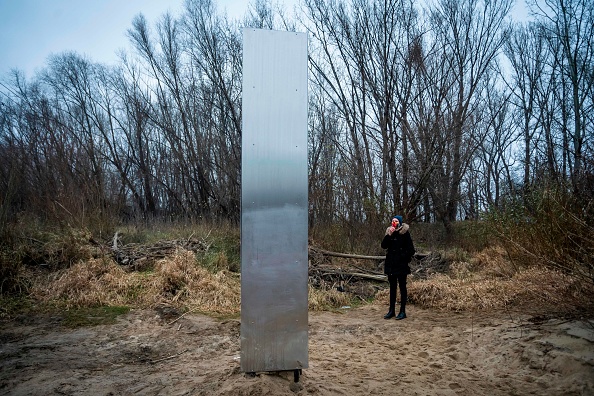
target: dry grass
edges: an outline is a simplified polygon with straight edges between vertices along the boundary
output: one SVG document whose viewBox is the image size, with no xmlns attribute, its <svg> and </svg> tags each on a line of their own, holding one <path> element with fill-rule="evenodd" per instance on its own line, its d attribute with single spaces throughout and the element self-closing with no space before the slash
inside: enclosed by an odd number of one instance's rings
<svg viewBox="0 0 594 396">
<path fill-rule="evenodd" d="M 112 260 L 106 258 L 83 261 L 49 276 L 38 277 L 32 282 L 31 293 L 33 297 L 46 303 L 57 303 L 63 307 L 128 306 L 151 308 L 165 305 L 220 316 L 234 316 L 240 313 L 240 276 L 225 269 L 213 270 L 201 266 L 193 252 L 179 249 L 172 256 L 158 261 L 151 272 L 128 272 Z M 594 290 L 589 289 L 575 278 L 554 270 L 541 267 L 516 268 L 506 257 L 505 251 L 500 248 L 488 248 L 467 259 L 451 262 L 449 273 L 434 275 L 425 280 L 409 279 L 409 302 L 423 307 L 459 311 L 518 309 L 527 312 L 554 310 L 554 314 L 576 313 L 590 307 Z M 332 289 L 316 289 L 310 285 L 308 295 L 309 310 L 314 311 L 333 309 L 353 304 L 353 295 Z M 384 289 L 375 294 L 375 304 L 387 304 L 388 290 Z M 451 257 L 464 258 L 458 254 Z M 224 254 L 219 260 L 225 261 Z"/>
<path fill-rule="evenodd" d="M 196 253 L 180 248 L 169 256 L 154 263 L 147 271 L 139 272 L 119 265 L 106 255 L 92 258 L 79 237 L 72 246 L 83 246 L 81 249 L 69 249 L 76 254 L 68 254 L 68 260 L 78 256 L 79 260 L 66 268 L 57 264 L 48 268 L 55 270 L 33 276 L 21 266 L 15 266 L 10 279 L 17 279 L 35 301 L 64 308 L 82 308 L 106 306 L 126 306 L 142 308 L 155 308 L 161 306 L 170 306 L 182 311 L 190 310 L 216 316 L 237 316 L 240 311 L 240 274 L 229 270 L 238 266 L 239 260 L 238 235 L 233 235 L 224 239 L 217 237 L 208 251 Z M 593 311 L 594 291 L 592 285 L 561 270 L 531 263 L 520 265 L 510 259 L 507 251 L 500 247 L 489 247 L 474 253 L 454 247 L 441 256 L 448 262 L 448 272 L 435 274 L 424 280 L 409 277 L 409 301 L 422 307 L 458 311 L 517 309 L 527 313 L 549 311 L 557 315 Z M 309 285 L 308 304 L 311 311 L 335 309 L 358 302 L 356 292 L 340 292 L 333 287 L 315 287 Z M 388 289 L 382 289 L 373 296 L 376 304 L 387 304 Z M 363 296 L 366 301 L 377 288 L 371 288 L 371 294 Z M 12 256 L 6 256 L 4 262 L 12 262 Z M 5 281 L 2 287 L 8 290 L 9 284 Z M 68 249 L 55 249 L 56 252 L 64 252 Z"/>
<path fill-rule="evenodd" d="M 310 285 L 308 289 L 308 306 L 310 311 L 321 311 L 339 308 L 351 304 L 351 297 L 348 293 L 340 292 L 335 289 L 330 289 L 326 290 L 322 289 L 316 289 Z"/>
<path fill-rule="evenodd" d="M 0 250 L 0 295 L 17 295 L 26 293 L 29 287 L 29 283 L 22 266 L 15 260 L 14 255 Z"/>
<path fill-rule="evenodd" d="M 507 259 L 505 251 L 500 248 L 488 248 L 475 255 L 467 262 L 452 262 L 449 274 L 437 274 L 425 280 L 413 280 L 408 286 L 409 302 L 425 307 L 457 311 L 482 311 L 498 309 L 518 310 L 528 313 L 545 313 L 557 315 L 578 314 L 592 309 L 592 298 L 594 294 L 594 288 L 576 278 L 550 268 L 542 267 L 533 267 L 519 268 Z M 379 301 L 387 302 L 387 291 L 378 296 Z"/>
<path fill-rule="evenodd" d="M 124 270 L 111 260 L 105 258 L 101 259 L 93 259 L 86 261 L 82 261 L 66 269 L 58 271 L 48 276 L 39 276 L 35 278 L 31 290 L 31 295 L 43 302 L 56 302 L 63 303 L 67 308 L 74 307 L 83 307 L 103 305 L 122 305 L 126 303 L 126 291 L 133 286 L 133 279 L 127 275 Z"/>
<path fill-rule="evenodd" d="M 133 306 L 141 308 L 154 308 L 160 306 L 170 306 L 220 316 L 231 316 L 238 315 L 240 311 L 240 280 L 238 274 L 225 270 L 212 272 L 197 263 L 194 253 L 180 249 L 171 257 L 158 261 L 152 272 L 129 272 L 110 259 L 94 259 L 78 263 L 53 275 L 36 277 L 31 290 L 33 297 L 45 303 L 58 304 L 64 308 L 78 308 L 102 306 Z M 334 289 L 322 290 L 309 287 L 309 310 L 316 311 L 332 309 L 351 304 L 351 296 L 347 293 L 340 292 Z"/>
<path fill-rule="evenodd" d="M 94 259 L 76 264 L 50 277 L 38 277 L 32 288 L 32 295 L 43 302 L 58 302 L 68 307 L 85 307 L 105 305 L 129 305 L 146 308 L 166 305 L 219 315 L 235 315 L 239 312 L 240 302 L 239 276 L 228 271 L 210 272 L 197 263 L 194 253 L 180 249 L 172 256 L 158 261 L 152 272 L 127 272 L 110 259 Z"/>
<path fill-rule="evenodd" d="M 123 244 L 150 244 L 165 240 L 198 238 L 208 240 L 207 247 L 200 253 L 179 249 L 162 260 L 133 268 L 120 266 L 110 258 L 109 242 L 116 229 L 108 228 L 96 235 L 85 229 L 76 229 L 69 226 L 42 226 L 31 218 L 10 227 L 10 236 L 0 240 L 0 298 L 22 297 L 62 307 L 126 306 L 151 308 L 165 305 L 217 315 L 237 315 L 240 310 L 240 238 L 238 225 L 226 222 L 174 224 L 156 221 L 119 230 Z M 548 310 L 558 314 L 594 311 L 594 231 L 592 205 L 587 206 L 560 190 L 535 191 L 526 208 L 524 201 L 506 203 L 507 211 L 491 213 L 484 221 L 456 222 L 454 235 L 446 235 L 441 224 L 416 224 L 410 229 L 418 251 L 435 252 L 446 247 L 448 251 L 438 255 L 439 267 L 430 267 L 432 275 L 423 280 L 411 277 L 409 283 L 410 302 L 425 307 L 463 311 L 498 309 Z M 382 254 L 379 244 L 383 230 L 376 225 L 341 224 L 310 230 L 310 241 L 329 250 L 374 255 Z M 309 310 L 334 309 L 357 301 L 372 298 L 378 285 L 363 282 L 342 292 L 320 284 L 309 287 Z M 383 284 L 374 297 L 377 303 L 387 303 L 388 293 Z M 494 242 L 504 247 L 491 247 Z"/>
</svg>

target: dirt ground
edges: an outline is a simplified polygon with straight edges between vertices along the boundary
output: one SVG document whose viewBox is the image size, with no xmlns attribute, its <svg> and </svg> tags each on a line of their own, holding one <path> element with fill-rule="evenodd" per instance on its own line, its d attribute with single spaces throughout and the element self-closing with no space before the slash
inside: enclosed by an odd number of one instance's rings
<svg viewBox="0 0 594 396">
<path fill-rule="evenodd" d="M 57 317 L 22 318 L 0 324 L 0 395 L 373 395 L 594 395 L 594 321 L 531 320 L 506 314 L 458 314 L 425 310 L 411 306 L 406 321 L 383 320 L 384 306 L 372 304 L 354 309 L 344 307 L 338 312 L 312 312 L 309 316 L 309 368 L 304 369 L 298 383 L 294 383 L 293 372 L 265 373 L 249 376 L 240 372 L 239 352 L 240 320 L 217 320 L 206 316 L 189 314 L 171 324 L 173 315 L 151 310 L 134 310 L 118 319 L 117 324 L 73 329 L 62 327 Z"/>
</svg>

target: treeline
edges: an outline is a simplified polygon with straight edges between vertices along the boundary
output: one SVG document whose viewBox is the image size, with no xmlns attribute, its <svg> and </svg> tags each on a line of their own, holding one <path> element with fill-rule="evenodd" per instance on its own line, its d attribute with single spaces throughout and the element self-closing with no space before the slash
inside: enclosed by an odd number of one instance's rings
<svg viewBox="0 0 594 396">
<path fill-rule="evenodd" d="M 310 225 L 378 223 L 394 212 L 403 213 L 408 221 L 442 222 L 448 230 L 454 220 L 477 218 L 482 211 L 502 206 L 548 184 L 560 187 L 586 203 L 594 196 L 594 6 L 591 0 L 547 0 L 530 3 L 530 21 L 513 21 L 511 0 L 436 0 L 423 4 L 409 0 L 305 0 L 292 13 L 264 0 L 250 5 L 243 20 L 232 20 L 211 0 L 187 0 L 182 15 L 164 15 L 152 25 L 140 14 L 133 21 L 127 34 L 133 49 L 114 66 L 105 66 L 71 51 L 51 56 L 44 70 L 28 80 L 18 70 L 0 79 L 0 224 L 5 225 L 24 213 L 51 220 L 70 218 L 83 223 L 116 219 L 240 219 L 242 44 L 242 27 L 305 31 L 309 38 L 309 177 Z"/>
</svg>

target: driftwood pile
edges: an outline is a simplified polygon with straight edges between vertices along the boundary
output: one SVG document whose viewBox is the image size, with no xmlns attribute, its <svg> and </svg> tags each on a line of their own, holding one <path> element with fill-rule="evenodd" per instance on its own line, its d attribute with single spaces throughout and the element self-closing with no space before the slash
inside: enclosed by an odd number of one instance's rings
<svg viewBox="0 0 594 396">
<path fill-rule="evenodd" d="M 421 254 L 416 253 L 413 260 L 410 264 L 412 277 L 416 279 L 425 279 L 434 274 L 441 273 L 445 273 L 449 271 L 449 263 L 443 258 L 439 252 L 432 252 Z"/>
<path fill-rule="evenodd" d="M 383 273 L 381 264 L 385 257 L 383 256 L 369 256 L 332 252 L 309 246 L 309 282 L 313 287 L 326 290 L 335 289 L 342 292 L 348 292 L 364 300 L 372 297 L 376 294 L 378 290 L 385 288 L 387 279 Z M 338 258 L 342 260 L 332 260 L 332 258 Z"/>
<path fill-rule="evenodd" d="M 386 276 L 380 271 L 381 265 L 386 256 L 370 256 L 332 252 L 311 247 L 309 247 L 310 269 L 310 276 L 315 276 L 322 278 L 328 275 L 332 275 L 345 276 L 351 279 L 355 278 L 360 279 L 364 279 L 376 281 L 387 281 Z M 344 267 L 337 267 L 331 264 L 331 261 L 327 259 L 329 257 L 336 257 L 348 259 L 353 259 L 359 262 L 362 260 L 372 262 L 371 268 L 369 265 L 358 265 L 353 263 L 353 260 L 344 260 Z"/>
<path fill-rule="evenodd" d="M 159 241 L 151 245 L 132 243 L 122 244 L 119 232 L 116 232 L 112 240 L 111 251 L 112 256 L 117 263 L 126 267 L 131 270 L 139 270 L 151 265 L 157 260 L 167 257 L 173 254 L 177 248 L 181 248 L 195 252 L 206 252 L 210 248 L 211 244 L 202 238 L 198 239 L 190 237 L 186 239 L 170 240 Z"/>
<path fill-rule="evenodd" d="M 372 256 L 340 253 L 327 251 L 309 246 L 309 281 L 314 287 L 352 292 L 364 298 L 373 296 L 377 290 L 386 287 L 387 277 L 383 273 L 383 263 L 386 256 Z M 410 264 L 411 270 L 411 279 L 425 279 L 432 274 L 446 272 L 449 267 L 447 262 L 436 252 L 429 253 L 416 253 Z M 339 265 L 332 261 L 330 257 L 342 258 Z"/>
</svg>

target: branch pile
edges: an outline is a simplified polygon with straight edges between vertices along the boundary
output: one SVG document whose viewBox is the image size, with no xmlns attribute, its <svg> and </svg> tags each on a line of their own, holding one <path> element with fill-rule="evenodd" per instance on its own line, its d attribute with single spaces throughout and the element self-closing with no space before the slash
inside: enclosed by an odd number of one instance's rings
<svg viewBox="0 0 594 396">
<path fill-rule="evenodd" d="M 381 262 L 386 257 L 382 256 L 368 256 L 340 253 L 327 251 L 310 246 L 309 249 L 309 284 L 318 289 L 335 290 L 352 293 L 364 299 L 373 297 L 378 290 L 384 287 L 383 283 L 387 280 L 381 269 Z M 331 257 L 337 257 L 345 260 L 340 260 L 340 267 L 332 262 Z"/>
<path fill-rule="evenodd" d="M 434 274 L 445 273 L 449 271 L 449 263 L 443 258 L 439 252 L 430 252 L 428 253 L 417 253 L 410 264 L 411 270 L 411 275 L 416 279 L 426 279 Z"/>
<path fill-rule="evenodd" d="M 117 231 L 112 240 L 111 252 L 112 256 L 117 263 L 128 267 L 135 270 L 139 269 L 153 263 L 157 260 L 167 257 L 175 253 L 176 250 L 180 248 L 194 252 L 207 252 L 211 244 L 204 239 L 189 238 L 185 239 L 159 241 L 151 245 L 146 245 L 134 243 L 122 244 L 120 239 L 120 235 Z"/>
<path fill-rule="evenodd" d="M 387 278 L 383 273 L 383 262 L 386 256 L 373 256 L 341 253 L 328 251 L 309 246 L 309 281 L 314 287 L 333 288 L 343 291 L 348 291 L 349 286 L 358 282 L 365 281 L 373 283 L 387 282 Z M 437 251 L 428 253 L 417 253 L 410 264 L 412 276 L 417 279 L 425 279 L 433 274 L 446 272 L 449 268 L 448 264 Z M 347 259 L 341 261 L 339 266 L 331 263 L 330 256 Z"/>
</svg>

